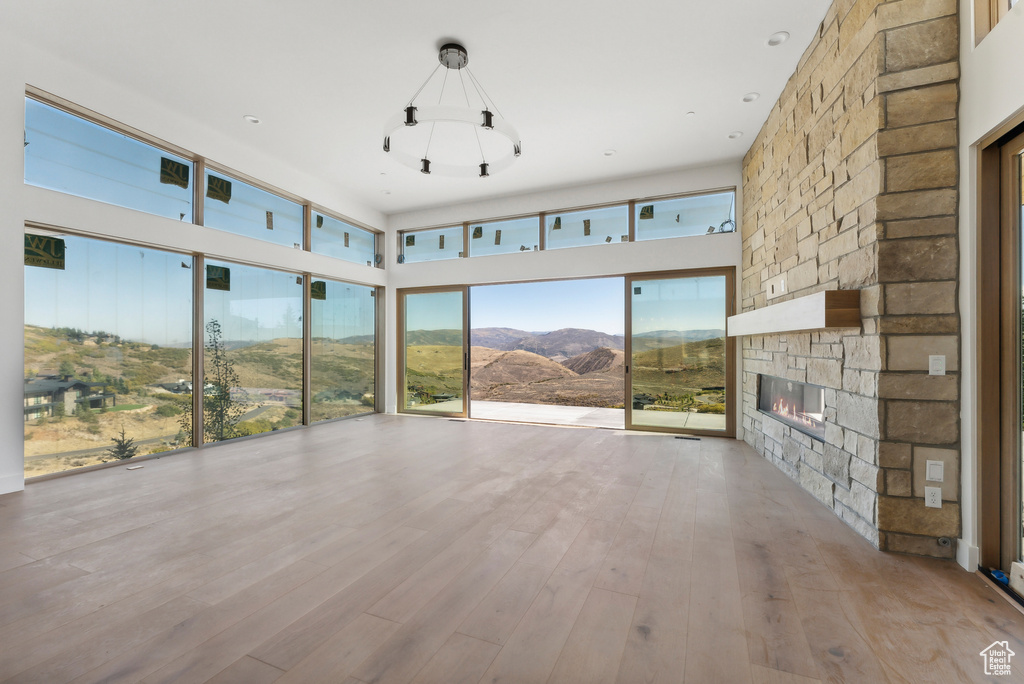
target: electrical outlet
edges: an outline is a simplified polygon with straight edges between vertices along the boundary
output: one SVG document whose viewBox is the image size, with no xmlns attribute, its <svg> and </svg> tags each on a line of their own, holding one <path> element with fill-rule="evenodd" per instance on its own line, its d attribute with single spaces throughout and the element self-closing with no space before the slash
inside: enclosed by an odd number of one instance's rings
<svg viewBox="0 0 1024 684">
<path fill-rule="evenodd" d="M 779 275 L 765 282 L 766 293 L 766 297 L 769 301 L 786 293 L 786 275 Z"/>
<path fill-rule="evenodd" d="M 942 461 L 928 460 L 926 462 L 926 475 L 925 480 L 933 482 L 944 482 L 944 464 Z"/>
<path fill-rule="evenodd" d="M 937 375 L 941 376 L 946 374 L 946 359 L 945 355 L 929 355 L 929 375 Z"/>
<path fill-rule="evenodd" d="M 926 487 L 924 488 L 925 492 L 925 503 L 926 507 L 937 508 L 941 508 L 942 491 L 940 487 Z"/>
</svg>

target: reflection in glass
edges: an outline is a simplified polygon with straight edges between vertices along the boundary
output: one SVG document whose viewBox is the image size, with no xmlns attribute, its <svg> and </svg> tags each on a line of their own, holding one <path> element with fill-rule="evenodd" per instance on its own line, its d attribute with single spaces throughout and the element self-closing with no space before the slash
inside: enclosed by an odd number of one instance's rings
<svg viewBox="0 0 1024 684">
<path fill-rule="evenodd" d="M 63 268 L 25 266 L 24 390 L 25 476 L 29 477 L 102 463 L 121 457 L 161 452 L 189 445 L 190 432 L 182 426 L 183 410 L 191 410 L 192 259 L 182 255 L 67 235 L 59 236 L 33 231 L 26 243 L 47 250 L 46 240 L 63 240 Z"/>
<path fill-rule="evenodd" d="M 403 263 L 410 263 L 458 258 L 462 256 L 463 244 L 463 226 L 452 227 L 399 233 L 401 255 Z"/>
<path fill-rule="evenodd" d="M 633 280 L 631 297 L 632 315 L 631 350 L 631 422 L 634 427 L 646 426 L 698 430 L 726 430 L 726 361 L 725 346 L 726 276 Z"/>
<path fill-rule="evenodd" d="M 635 205 L 636 240 L 659 239 L 735 231 L 735 193 L 730 191 L 715 194 L 688 196 L 654 202 L 637 201 Z"/>
<path fill-rule="evenodd" d="M 546 249 L 552 249 L 600 244 L 624 242 L 628 241 L 628 204 L 610 207 L 598 208 L 558 214 L 549 214 L 545 216 L 545 229 Z"/>
<path fill-rule="evenodd" d="M 311 239 L 311 252 L 369 266 L 375 265 L 375 233 L 314 211 L 312 216 Z"/>
<path fill-rule="evenodd" d="M 463 413 L 463 373 L 464 365 L 463 334 L 463 295 L 461 291 L 410 294 L 404 295 L 405 395 L 401 403 L 404 410 L 435 413 Z"/>
<path fill-rule="evenodd" d="M 375 341 L 375 306 L 374 288 L 327 280 L 315 280 L 312 289 L 311 314 L 311 387 L 312 395 L 311 418 L 314 422 L 374 411 Z"/>
<path fill-rule="evenodd" d="M 209 227 L 290 247 L 297 245 L 301 247 L 303 240 L 303 207 L 299 204 L 216 171 L 206 170 L 205 181 L 204 224 Z"/>
<path fill-rule="evenodd" d="M 486 223 L 470 223 L 470 256 L 478 256 L 539 250 L 539 221 L 537 216 Z"/>
<path fill-rule="evenodd" d="M 192 222 L 192 163 L 180 157 L 30 98 L 25 99 L 25 183 L 178 220 Z"/>
<path fill-rule="evenodd" d="M 302 398 L 302 279 L 293 274 L 223 262 L 207 261 L 206 283 L 204 303 L 205 325 L 204 441 L 215 442 L 301 424 Z"/>
</svg>

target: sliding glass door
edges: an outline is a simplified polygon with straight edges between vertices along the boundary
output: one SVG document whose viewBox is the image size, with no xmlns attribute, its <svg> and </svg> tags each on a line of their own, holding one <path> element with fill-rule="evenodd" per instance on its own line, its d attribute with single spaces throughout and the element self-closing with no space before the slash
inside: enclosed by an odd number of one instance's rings
<svg viewBox="0 0 1024 684">
<path fill-rule="evenodd" d="M 399 410 L 403 412 L 465 417 L 467 413 L 466 394 L 468 355 L 468 288 L 463 288 L 400 290 L 398 294 L 399 318 L 399 383 L 398 392 Z"/>
<path fill-rule="evenodd" d="M 627 278 L 626 287 L 627 429 L 682 432 L 713 435 L 735 436 L 735 426 L 731 395 L 734 389 L 733 341 L 725 336 L 726 318 L 732 311 L 734 291 L 732 270 L 714 269 L 695 272 L 645 275 Z"/>
</svg>

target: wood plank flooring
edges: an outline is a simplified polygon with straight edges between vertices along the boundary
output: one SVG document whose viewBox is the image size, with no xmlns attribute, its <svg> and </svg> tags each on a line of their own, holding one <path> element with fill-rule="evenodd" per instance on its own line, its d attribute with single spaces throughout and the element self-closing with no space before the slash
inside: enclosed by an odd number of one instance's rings
<svg viewBox="0 0 1024 684">
<path fill-rule="evenodd" d="M 880 553 L 743 443 L 724 439 L 681 440 L 665 435 L 378 415 L 248 440 L 142 463 L 137 471 L 119 467 L 29 485 L 25 492 L 0 496 L 0 682 L 147 682 L 414 684 L 649 683 L 654 682 L 743 683 L 1024 681 L 1024 617 L 978 578 L 949 562 Z M 998 639 L 1019 654 L 1013 677 L 985 678 L 980 651 Z"/>
</svg>

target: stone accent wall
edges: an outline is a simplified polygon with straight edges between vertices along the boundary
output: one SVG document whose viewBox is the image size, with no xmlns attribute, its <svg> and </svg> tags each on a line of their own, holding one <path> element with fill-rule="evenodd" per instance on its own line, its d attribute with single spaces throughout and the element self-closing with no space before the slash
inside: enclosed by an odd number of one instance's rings
<svg viewBox="0 0 1024 684">
<path fill-rule="evenodd" d="M 744 160 L 742 311 L 827 289 L 860 289 L 863 328 L 747 337 L 743 339 L 743 429 L 748 442 L 880 549 L 952 558 L 956 549 L 939 541 L 959 537 L 959 353 L 957 203 L 958 14 L 956 0 L 836 0 Z M 823 444 L 756 411 L 756 377 L 759 372 L 825 386 L 827 427 Z M 946 462 L 942 509 L 924 507 L 924 461 Z M 768 302 L 765 282 L 784 274 L 787 294 Z M 947 376 L 927 375 L 929 354 L 946 354 Z"/>
</svg>

